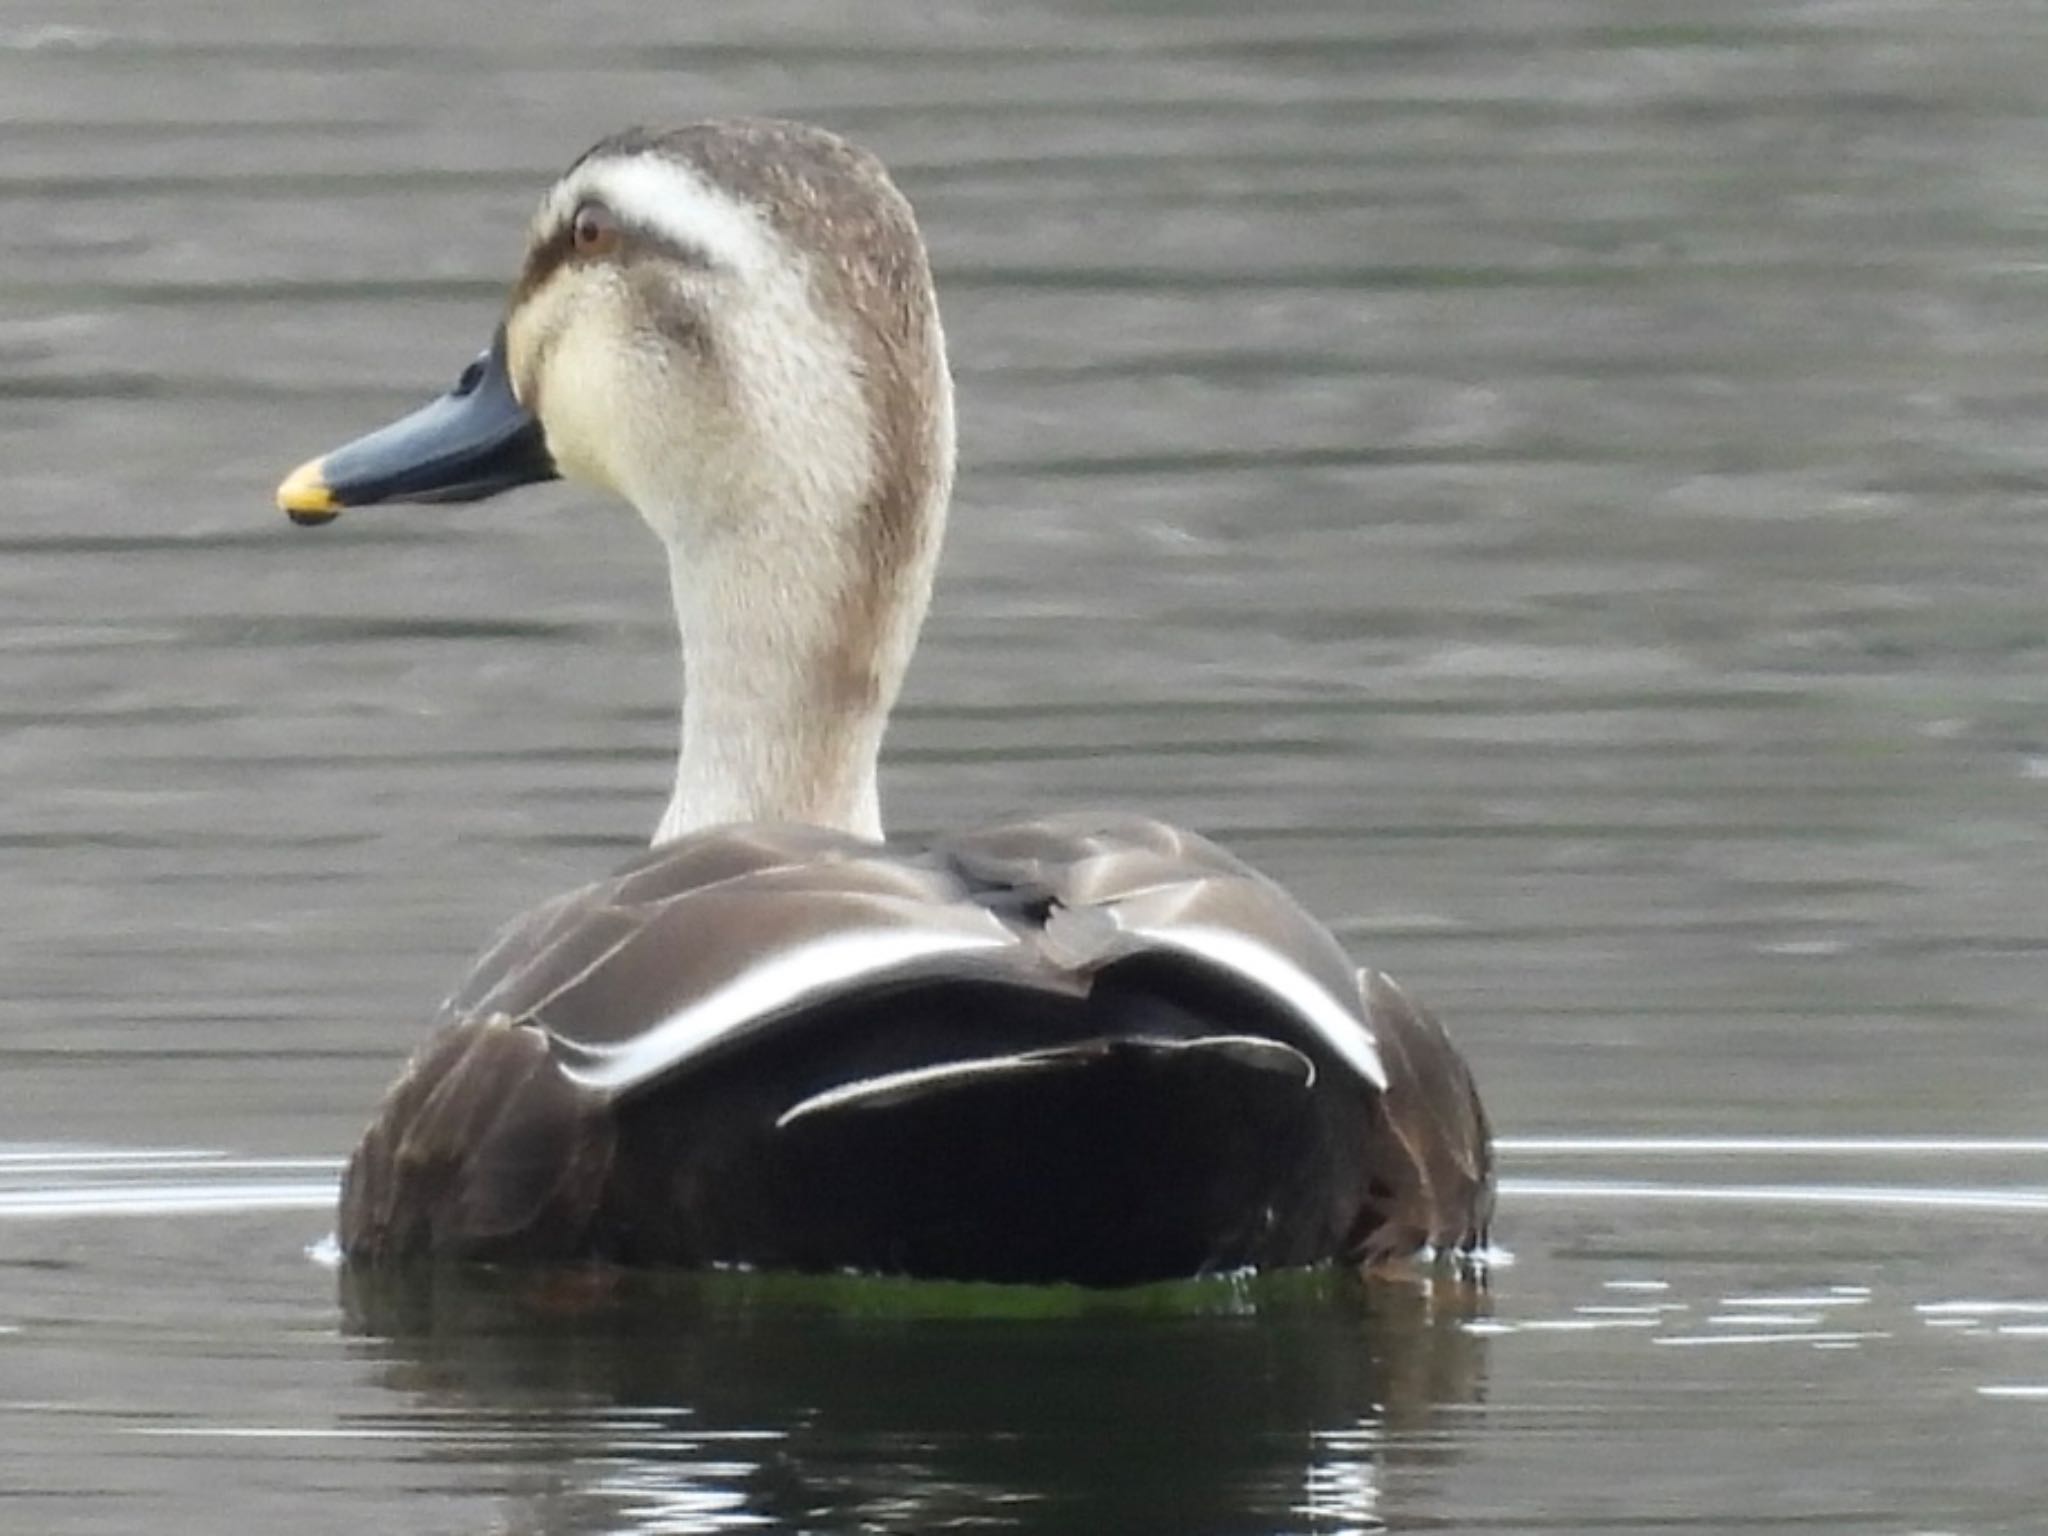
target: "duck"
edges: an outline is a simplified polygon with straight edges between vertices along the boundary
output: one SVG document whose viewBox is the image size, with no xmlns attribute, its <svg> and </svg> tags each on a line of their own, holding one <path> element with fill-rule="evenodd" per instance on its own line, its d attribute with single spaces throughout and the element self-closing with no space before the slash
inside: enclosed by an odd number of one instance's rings
<svg viewBox="0 0 2048 1536">
<path fill-rule="evenodd" d="M 634 507 L 664 550 L 682 657 L 681 733 L 673 789 L 646 853 L 510 922 L 446 1001 L 346 1164 L 335 1236 L 351 1267 L 453 1262 L 752 1268 L 1103 1287 L 1312 1265 L 1374 1270 L 1484 1251 L 1496 1189 L 1491 1130 L 1468 1064 L 1433 1015 L 1381 972 L 1364 968 L 1278 884 L 1200 834 L 1133 811 L 1056 811 L 910 844 L 884 836 L 877 785 L 881 745 L 931 594 L 956 466 L 953 388 L 930 262 L 912 207 L 877 158 L 824 128 L 735 118 L 614 134 L 578 158 L 542 197 L 500 324 L 448 394 L 291 472 L 276 500 L 302 526 L 376 503 L 471 501 L 559 477 L 612 493 Z"/>
</svg>

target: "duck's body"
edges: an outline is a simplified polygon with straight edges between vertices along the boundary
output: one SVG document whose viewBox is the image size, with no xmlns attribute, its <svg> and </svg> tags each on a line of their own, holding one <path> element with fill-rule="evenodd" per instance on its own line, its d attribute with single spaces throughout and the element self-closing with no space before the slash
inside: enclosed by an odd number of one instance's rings
<svg viewBox="0 0 2048 1536">
<path fill-rule="evenodd" d="M 816 129 L 737 122 L 609 140 L 576 164 L 544 202 L 501 340 L 451 398 L 295 473 L 279 498 L 303 522 L 364 501 L 482 496 L 562 469 L 631 499 L 667 546 L 685 661 L 684 731 L 675 790 L 650 855 L 515 922 L 444 1007 L 439 1029 L 387 1096 L 346 1174 L 339 1237 L 350 1258 L 601 1259 L 1113 1284 L 1247 1267 L 1370 1261 L 1483 1242 L 1493 1192 L 1487 1123 L 1463 1061 L 1431 1019 L 1377 973 L 1355 971 L 1336 941 L 1270 882 L 1199 837 L 1138 816 L 1064 816 L 985 829 L 916 849 L 882 841 L 874 777 L 880 736 L 925 608 L 952 474 L 951 392 L 925 257 L 907 206 L 873 160 Z"/>
<path fill-rule="evenodd" d="M 493 947 L 445 1009 L 444 1027 L 396 1086 L 350 1167 L 342 1209 L 343 1247 L 361 1257 L 420 1254 L 862 1270 L 995 1280 L 1112 1283 L 1335 1258 L 1360 1262 L 1476 1240 L 1486 1200 L 1485 1126 L 1469 1081 L 1439 1029 L 1382 977 L 1355 972 L 1331 938 L 1270 883 L 1204 840 L 1141 817 L 1067 817 L 999 826 L 912 851 L 811 827 L 742 827 L 693 833 L 521 919 Z"/>
</svg>

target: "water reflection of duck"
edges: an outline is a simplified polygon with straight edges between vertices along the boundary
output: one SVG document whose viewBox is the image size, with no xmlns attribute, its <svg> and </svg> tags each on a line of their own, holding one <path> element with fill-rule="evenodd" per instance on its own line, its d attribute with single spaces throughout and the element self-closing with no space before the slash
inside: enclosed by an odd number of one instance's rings
<svg viewBox="0 0 2048 1536">
<path fill-rule="evenodd" d="M 676 786 L 649 855 L 514 922 L 444 1008 L 439 1027 L 385 1098 L 345 1178 L 340 1238 L 351 1259 L 587 1257 L 1113 1284 L 1234 1268 L 1375 1260 L 1482 1241 L 1493 1196 L 1487 1123 L 1463 1061 L 1433 1020 L 1377 972 L 1356 972 L 1332 936 L 1270 882 L 1199 836 L 1136 815 L 1060 815 L 985 828 L 920 848 L 882 842 L 875 783 L 879 741 L 927 604 L 955 463 L 951 385 L 925 251 L 908 206 L 875 160 L 821 130 L 767 121 L 615 136 L 581 158 L 544 198 L 503 327 L 449 396 L 295 471 L 278 498 L 298 522 L 325 522 L 347 505 L 479 498 L 559 473 L 616 490 L 667 546 L 686 685 Z"/>
<path fill-rule="evenodd" d="M 373 1419 L 426 1459 L 475 1465 L 474 1481 L 537 1507 L 500 1515 L 505 1530 L 996 1530 L 1062 1532 L 1352 1531 L 1427 1524 L 1442 1498 L 1432 1487 L 1467 1437 L 1445 1411 L 1485 1401 L 1488 1338 L 1463 1326 L 1485 1296 L 1444 1276 L 1431 1286 L 1363 1285 L 1330 1273 L 1203 1281 L 1124 1292 L 937 1286 L 831 1276 L 518 1273 L 415 1269 L 347 1272 L 341 1294 L 356 1357 L 394 1394 L 394 1409 Z"/>
</svg>

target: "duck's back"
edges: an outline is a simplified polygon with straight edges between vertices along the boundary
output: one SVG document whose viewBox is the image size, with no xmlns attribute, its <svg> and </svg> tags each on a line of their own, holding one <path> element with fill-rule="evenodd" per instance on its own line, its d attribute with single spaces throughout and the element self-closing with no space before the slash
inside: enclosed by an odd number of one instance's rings
<svg viewBox="0 0 2048 1536">
<path fill-rule="evenodd" d="M 508 929 L 445 1006 L 439 1028 L 386 1097 L 345 1178 L 340 1239 L 350 1258 L 608 1259 L 1111 1284 L 1236 1268 L 1376 1259 L 1482 1241 L 1493 1192 L 1487 1124 L 1463 1062 L 1434 1022 L 1377 973 L 1358 973 L 1333 939 L 1274 885 L 1204 839 L 1146 818 L 1093 816 L 1014 822 L 915 850 L 806 827 L 741 826 L 695 833 L 534 911 Z"/>
</svg>

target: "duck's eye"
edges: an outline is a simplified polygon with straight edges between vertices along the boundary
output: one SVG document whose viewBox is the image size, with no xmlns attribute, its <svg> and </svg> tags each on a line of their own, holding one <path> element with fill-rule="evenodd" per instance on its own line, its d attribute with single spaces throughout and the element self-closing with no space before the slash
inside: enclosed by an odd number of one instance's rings
<svg viewBox="0 0 2048 1536">
<path fill-rule="evenodd" d="M 571 222 L 571 241 L 575 253 L 582 256 L 604 255 L 616 248 L 620 238 L 620 229 L 610 210 L 597 202 L 585 202 L 576 209 Z"/>
</svg>

